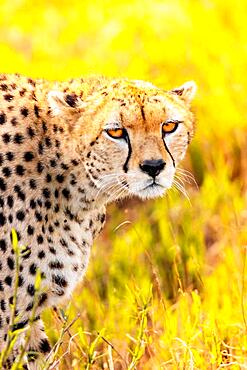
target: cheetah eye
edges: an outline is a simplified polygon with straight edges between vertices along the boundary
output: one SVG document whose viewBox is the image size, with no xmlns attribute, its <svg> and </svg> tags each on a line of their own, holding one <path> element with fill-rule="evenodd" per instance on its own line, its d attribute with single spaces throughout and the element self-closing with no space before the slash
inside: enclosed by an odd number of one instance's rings
<svg viewBox="0 0 247 370">
<path fill-rule="evenodd" d="M 113 138 L 118 139 L 123 138 L 125 137 L 125 133 L 124 129 L 120 128 L 115 128 L 117 129 L 107 129 L 105 130 L 108 135 Z"/>
<path fill-rule="evenodd" d="M 173 120 L 169 120 L 165 121 L 162 125 L 162 132 L 163 136 L 167 134 L 169 134 L 175 132 L 178 126 L 181 121 Z"/>
</svg>

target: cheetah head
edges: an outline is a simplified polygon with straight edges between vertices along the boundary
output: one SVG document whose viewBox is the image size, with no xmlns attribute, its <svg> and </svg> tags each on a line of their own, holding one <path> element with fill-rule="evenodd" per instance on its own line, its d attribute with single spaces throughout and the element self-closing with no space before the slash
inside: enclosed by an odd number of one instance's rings
<svg viewBox="0 0 247 370">
<path fill-rule="evenodd" d="M 196 90 L 195 82 L 188 82 L 178 88 L 168 91 L 161 90 L 149 83 L 141 81 L 115 80 L 105 85 L 82 100 L 74 96 L 69 98 L 61 92 L 52 91 L 48 95 L 49 103 L 54 114 L 63 117 L 70 127 L 71 137 L 71 142 L 75 142 L 82 158 L 84 169 L 97 189 L 97 193 L 106 196 L 109 201 L 128 196 L 137 196 L 143 199 L 161 196 L 172 186 L 177 165 L 183 159 L 188 145 L 193 134 L 194 120 L 190 105 Z"/>
</svg>

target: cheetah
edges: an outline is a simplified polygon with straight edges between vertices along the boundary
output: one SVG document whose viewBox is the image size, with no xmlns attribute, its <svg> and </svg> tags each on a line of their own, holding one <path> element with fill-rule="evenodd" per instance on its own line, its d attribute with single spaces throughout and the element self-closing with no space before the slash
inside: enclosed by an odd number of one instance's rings
<svg viewBox="0 0 247 370">
<path fill-rule="evenodd" d="M 8 331 L 25 329 L 34 313 L 26 350 L 36 354 L 28 359 L 23 368 L 33 370 L 42 368 L 42 364 L 51 349 L 40 315 L 45 307 L 58 305 L 69 297 L 87 269 L 92 243 L 102 229 L 105 221 L 105 205 L 123 197 L 134 196 L 144 199 L 162 196 L 172 185 L 176 167 L 184 156 L 194 131 L 194 116 L 191 110 L 191 103 L 196 90 L 195 82 L 189 82 L 168 92 L 150 83 L 137 80 L 97 78 L 74 79 L 64 82 L 36 80 L 16 74 L 0 76 L 0 351 L 4 349 L 8 338 Z M 17 357 L 26 335 L 24 330 L 18 337 L 11 352 L 3 365 L 5 369 L 10 368 Z M 18 274 L 12 242 L 14 228 L 21 248 Z M 15 323 L 11 325 L 11 309 L 16 281 L 18 285 L 16 300 Z M 38 273 L 40 277 L 40 287 L 37 292 L 36 282 Z"/>
</svg>

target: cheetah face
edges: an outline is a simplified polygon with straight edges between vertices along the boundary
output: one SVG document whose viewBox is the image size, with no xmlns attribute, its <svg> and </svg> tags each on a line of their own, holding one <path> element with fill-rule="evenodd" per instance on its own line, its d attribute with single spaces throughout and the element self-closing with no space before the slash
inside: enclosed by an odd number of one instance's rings
<svg viewBox="0 0 247 370">
<path fill-rule="evenodd" d="M 176 89 L 166 92 L 157 88 L 151 84 L 140 81 L 125 81 L 121 80 L 113 83 L 85 101 L 78 104 L 79 114 L 76 123 L 72 122 L 75 127 L 72 135 L 80 136 L 82 152 L 85 157 L 84 164 L 86 172 L 97 188 L 97 196 L 104 194 L 108 201 L 134 195 L 144 199 L 161 196 L 172 186 L 177 165 L 184 156 L 189 142 L 193 134 L 193 115 L 190 110 L 190 104 L 196 89 L 194 82 L 189 82 Z M 54 109 L 58 109 L 57 103 Z"/>
</svg>

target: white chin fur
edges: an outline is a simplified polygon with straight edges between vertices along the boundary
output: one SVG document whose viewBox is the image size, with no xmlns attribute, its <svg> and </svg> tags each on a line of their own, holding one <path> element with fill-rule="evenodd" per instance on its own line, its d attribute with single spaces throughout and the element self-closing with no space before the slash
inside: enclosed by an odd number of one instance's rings
<svg viewBox="0 0 247 370">
<path fill-rule="evenodd" d="M 134 192 L 135 195 L 144 200 L 149 199 L 157 198 L 158 197 L 162 197 L 165 193 L 167 189 L 166 188 L 159 185 L 155 185 L 157 186 L 149 186 L 146 188 L 137 192 Z"/>
</svg>

